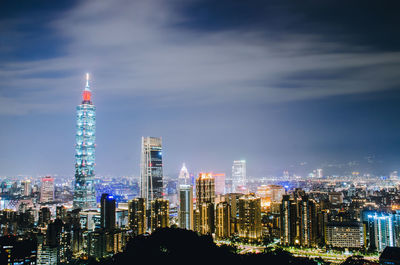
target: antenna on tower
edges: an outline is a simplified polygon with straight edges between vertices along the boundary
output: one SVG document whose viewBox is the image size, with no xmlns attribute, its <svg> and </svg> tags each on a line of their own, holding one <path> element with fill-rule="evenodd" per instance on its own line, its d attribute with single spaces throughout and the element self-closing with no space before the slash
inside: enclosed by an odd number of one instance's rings
<svg viewBox="0 0 400 265">
<path fill-rule="evenodd" d="M 89 87 L 89 73 L 86 73 L 86 87 Z"/>
</svg>

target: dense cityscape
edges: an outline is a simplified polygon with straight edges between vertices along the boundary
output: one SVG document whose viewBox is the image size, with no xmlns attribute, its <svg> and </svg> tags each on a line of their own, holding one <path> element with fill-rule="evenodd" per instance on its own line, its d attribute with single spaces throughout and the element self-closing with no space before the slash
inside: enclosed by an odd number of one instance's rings
<svg viewBox="0 0 400 265">
<path fill-rule="evenodd" d="M 134 265 L 138 264 L 301 265 L 400 265 L 400 35 L 400 0 L 315 1 L 266 0 L 92 0 L 1 0 L 0 5 L 0 265 Z"/>
<path fill-rule="evenodd" d="M 163 174 L 163 146 L 161 137 L 142 137 L 140 177 L 107 178 L 95 175 L 96 119 L 96 108 L 93 102 L 88 73 L 81 104 L 77 106 L 76 119 L 75 178 L 47 176 L 37 178 L 21 176 L 1 178 L 0 228 L 0 264 L 83 264 L 89 260 L 102 260 L 124 251 L 127 242 L 132 238 L 150 234 L 160 229 L 171 227 L 194 231 L 200 235 L 211 236 L 216 244 L 233 246 L 238 254 L 261 253 L 270 249 L 282 249 L 298 257 L 305 257 L 323 263 L 341 263 L 355 256 L 357 261 L 363 264 L 376 264 L 380 258 L 381 263 L 395 258 L 391 253 L 400 253 L 400 179 L 396 170 L 388 176 L 361 176 L 357 171 L 348 176 L 326 176 L 321 168 L 315 170 L 305 177 L 292 175 L 287 171 L 277 178 L 250 179 L 246 175 L 246 160 L 234 160 L 230 174 L 210 172 L 191 173 L 183 162 L 179 175 L 166 178 Z"/>
</svg>

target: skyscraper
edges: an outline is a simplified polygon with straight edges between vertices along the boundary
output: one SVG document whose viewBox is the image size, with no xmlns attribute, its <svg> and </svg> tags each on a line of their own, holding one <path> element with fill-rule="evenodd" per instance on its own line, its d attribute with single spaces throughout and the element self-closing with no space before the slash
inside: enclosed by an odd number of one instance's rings
<svg viewBox="0 0 400 265">
<path fill-rule="evenodd" d="M 148 210 L 149 210 L 151 205 L 151 201 L 163 198 L 163 179 L 162 156 L 162 139 L 154 137 L 142 137 L 141 164 L 141 197 L 145 199 L 145 203 Z"/>
<path fill-rule="evenodd" d="M 297 216 L 297 205 L 291 198 L 290 200 L 290 195 L 283 195 L 281 206 L 280 214 L 281 232 L 281 244 L 286 245 L 292 245 L 295 243 L 297 232 L 296 226 Z"/>
<path fill-rule="evenodd" d="M 260 240 L 262 236 L 261 217 L 261 199 L 252 195 L 243 195 L 239 200 L 239 237 L 247 239 L 251 241 L 255 241 Z"/>
<path fill-rule="evenodd" d="M 244 160 L 236 160 L 233 162 L 232 171 L 232 181 L 233 191 L 238 192 L 239 192 L 238 186 L 244 186 L 246 183 L 246 161 Z"/>
<path fill-rule="evenodd" d="M 77 117 L 76 138 L 75 157 L 76 161 L 75 166 L 75 179 L 74 200 L 73 204 L 74 208 L 80 208 L 84 210 L 96 208 L 96 197 L 94 184 L 95 152 L 95 142 L 96 120 L 96 109 L 91 100 L 91 92 L 89 84 L 89 74 L 86 75 L 86 86 L 83 92 L 83 99 L 81 104 L 77 108 Z"/>
<path fill-rule="evenodd" d="M 113 196 L 109 194 L 103 193 L 101 197 L 101 228 L 103 228 L 109 231 L 114 230 L 115 228 L 116 222 L 115 218 L 116 208 L 116 202 Z"/>
<path fill-rule="evenodd" d="M 136 198 L 129 201 L 128 208 L 128 214 L 129 226 L 135 236 L 143 234 L 146 232 L 146 208 L 144 198 Z"/>
<path fill-rule="evenodd" d="M 179 199 L 180 203 L 179 208 L 179 227 L 184 229 L 191 230 L 193 229 L 193 189 L 191 185 L 180 185 L 179 188 Z"/>
<path fill-rule="evenodd" d="M 214 203 L 215 201 L 215 181 L 213 177 L 212 178 L 212 173 L 200 173 L 199 176 L 196 181 L 196 194 L 197 204 L 200 204 L 205 202 L 208 203 Z"/>
<path fill-rule="evenodd" d="M 169 226 L 169 202 L 168 200 L 160 199 L 156 199 L 151 202 L 151 230 L 153 233 L 156 229 L 160 228 L 164 228 Z"/>
<path fill-rule="evenodd" d="M 54 199 L 54 178 L 48 176 L 43 178 L 42 177 L 42 182 L 40 192 L 40 202 L 43 203 L 52 202 Z"/>
<path fill-rule="evenodd" d="M 396 246 L 396 237 L 395 230 L 396 232 L 395 225 L 395 219 L 392 213 L 377 213 L 368 215 L 368 225 L 370 240 L 370 247 L 377 250 L 381 252 L 387 247 L 391 247 Z"/>
<path fill-rule="evenodd" d="M 302 197 L 302 198 L 298 203 L 298 209 L 300 216 L 300 244 L 305 247 L 317 246 L 318 227 L 317 222 L 317 206 L 314 200 L 309 199 L 307 195 Z"/>
<path fill-rule="evenodd" d="M 215 191 L 215 183 L 211 173 L 200 173 L 198 178 L 196 180 L 196 216 L 197 220 L 195 220 L 196 226 L 196 231 L 202 234 L 213 234 L 215 226 L 214 219 L 214 213 Z"/>
<path fill-rule="evenodd" d="M 179 185 L 189 185 L 190 183 L 190 176 L 188 171 L 185 165 L 185 163 L 183 163 L 183 165 L 180 171 L 179 178 L 178 176 L 178 181 Z"/>
<path fill-rule="evenodd" d="M 215 212 L 215 220 L 216 218 L 215 224 L 216 232 L 215 234 L 216 238 L 229 238 L 231 234 L 231 221 L 230 223 L 231 217 L 231 209 L 230 205 L 226 202 L 221 202 L 217 204 Z"/>
</svg>

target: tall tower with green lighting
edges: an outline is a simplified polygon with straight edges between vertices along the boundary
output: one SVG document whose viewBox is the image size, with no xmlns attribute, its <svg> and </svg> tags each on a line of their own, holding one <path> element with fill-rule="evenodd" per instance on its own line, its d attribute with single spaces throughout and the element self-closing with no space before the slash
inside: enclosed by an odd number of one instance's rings
<svg viewBox="0 0 400 265">
<path fill-rule="evenodd" d="M 91 100 L 91 90 L 89 84 L 89 73 L 86 76 L 86 85 L 83 94 L 83 99 L 81 104 L 77 106 L 76 144 L 75 149 L 75 181 L 73 207 L 76 208 L 81 208 L 82 210 L 93 209 L 97 208 L 94 182 L 95 156 L 95 144 L 96 122 L 96 109 Z"/>
</svg>

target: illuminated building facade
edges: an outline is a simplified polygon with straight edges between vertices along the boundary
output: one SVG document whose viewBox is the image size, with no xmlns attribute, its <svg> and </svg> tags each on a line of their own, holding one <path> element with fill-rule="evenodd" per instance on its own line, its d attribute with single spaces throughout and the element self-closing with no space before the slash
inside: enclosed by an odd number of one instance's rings
<svg viewBox="0 0 400 265">
<path fill-rule="evenodd" d="M 203 203 L 214 203 L 215 201 L 215 181 L 213 177 L 212 178 L 212 173 L 200 173 L 198 178 L 196 180 L 196 198 L 197 202 L 199 205 Z"/>
<path fill-rule="evenodd" d="M 151 230 L 153 233 L 156 229 L 169 227 L 169 201 L 164 199 L 156 199 L 151 202 Z"/>
<path fill-rule="evenodd" d="M 31 186 L 31 181 L 29 180 L 24 180 L 26 181 L 22 181 L 22 188 L 23 188 L 22 192 L 23 196 L 30 196 L 31 194 L 32 189 Z"/>
<path fill-rule="evenodd" d="M 193 189 L 191 185 L 180 185 L 179 188 L 179 199 L 180 203 L 179 210 L 179 227 L 183 229 L 192 230 L 193 230 Z"/>
<path fill-rule="evenodd" d="M 283 186 L 277 185 L 264 185 L 257 187 L 257 193 L 256 191 L 257 196 L 261 198 L 261 203 L 262 207 L 264 210 L 270 207 L 272 202 L 279 202 L 282 200 L 282 196 L 285 194 L 285 190 Z"/>
<path fill-rule="evenodd" d="M 297 234 L 297 209 L 296 204 L 291 198 L 290 200 L 290 195 L 284 195 L 282 199 L 280 214 L 281 232 L 281 244 L 286 245 L 294 245 L 295 243 L 299 244 L 299 240 L 296 238 Z"/>
<path fill-rule="evenodd" d="M 238 223 L 239 217 L 239 200 L 242 195 L 243 197 L 243 194 L 239 193 L 230 193 L 224 195 L 225 199 L 226 202 L 230 205 L 231 209 L 231 233 L 238 233 L 239 229 L 239 221 Z"/>
<path fill-rule="evenodd" d="M 317 212 L 317 205 L 314 200 L 309 199 L 308 196 L 303 196 L 301 200 L 298 203 L 300 219 L 300 245 L 304 247 L 309 247 L 317 245 L 318 225 Z"/>
<path fill-rule="evenodd" d="M 196 215 L 197 220 L 196 221 L 196 231 L 202 234 L 213 234 L 215 226 L 214 219 L 214 214 L 215 192 L 215 181 L 211 173 L 200 173 L 198 178 L 196 180 Z"/>
<path fill-rule="evenodd" d="M 42 183 L 41 182 L 40 197 L 40 202 L 43 203 L 52 202 L 54 199 L 54 178 L 48 176 L 41 179 Z"/>
<path fill-rule="evenodd" d="M 326 245 L 328 246 L 340 248 L 362 248 L 364 245 L 363 227 L 360 223 L 356 222 L 332 222 L 327 224 L 326 229 Z"/>
<path fill-rule="evenodd" d="M 144 234 L 146 231 L 146 208 L 144 198 L 136 198 L 129 201 L 128 206 L 128 219 L 129 227 L 132 231 L 133 235 L 137 236 L 138 235 Z"/>
<path fill-rule="evenodd" d="M 393 247 L 397 246 L 398 239 L 400 235 L 395 233 L 399 230 L 397 222 L 398 217 L 396 218 L 397 214 L 387 213 L 376 213 L 374 214 L 368 215 L 368 227 L 369 231 L 370 247 L 377 250 L 381 252 L 387 247 Z"/>
<path fill-rule="evenodd" d="M 216 238 L 222 239 L 223 238 L 229 238 L 231 235 L 231 209 L 230 205 L 226 202 L 221 202 L 216 205 L 215 216 L 215 234 Z"/>
<path fill-rule="evenodd" d="M 236 160 L 233 162 L 232 171 L 232 187 L 234 192 L 240 192 L 240 186 L 245 186 L 246 184 L 246 161 L 244 160 Z"/>
<path fill-rule="evenodd" d="M 74 208 L 80 208 L 84 210 L 96 208 L 96 198 L 94 182 L 95 156 L 96 109 L 91 100 L 91 92 L 89 84 L 89 76 L 87 73 L 85 90 L 83 92 L 83 101 L 77 108 L 76 146 L 75 149 L 75 178 L 74 199 L 73 204 Z"/>
<path fill-rule="evenodd" d="M 243 195 L 239 200 L 239 237 L 247 239 L 251 241 L 259 241 L 262 237 L 261 214 L 261 199 L 252 195 Z"/>
<path fill-rule="evenodd" d="M 205 235 L 209 235 L 213 233 L 215 229 L 214 216 L 214 205 L 213 203 L 203 202 L 204 203 L 197 204 L 196 215 L 197 220 L 196 221 L 196 228 L 195 230 L 199 233 Z"/>
<path fill-rule="evenodd" d="M 186 167 L 185 163 L 183 163 L 182 167 L 179 174 L 178 180 L 178 184 L 181 185 L 189 185 L 190 183 L 190 176 L 187 168 Z"/>
<path fill-rule="evenodd" d="M 151 201 L 163 198 L 163 178 L 162 155 L 162 139 L 154 137 L 142 137 L 141 164 L 141 182 L 140 187 L 141 197 L 145 199 L 145 203 L 148 210 L 149 210 L 151 205 Z"/>
</svg>

